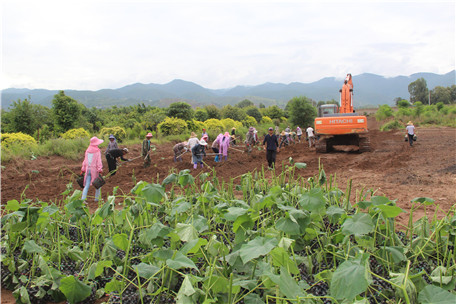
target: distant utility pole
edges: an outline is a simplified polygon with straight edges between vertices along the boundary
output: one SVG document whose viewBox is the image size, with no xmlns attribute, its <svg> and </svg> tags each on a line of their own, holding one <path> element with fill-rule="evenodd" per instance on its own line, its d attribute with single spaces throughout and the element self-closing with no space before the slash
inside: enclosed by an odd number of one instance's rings
<svg viewBox="0 0 456 304">
<path fill-rule="evenodd" d="M 431 92 L 429 89 L 429 94 L 428 103 L 430 106 L 430 102 Z"/>
</svg>

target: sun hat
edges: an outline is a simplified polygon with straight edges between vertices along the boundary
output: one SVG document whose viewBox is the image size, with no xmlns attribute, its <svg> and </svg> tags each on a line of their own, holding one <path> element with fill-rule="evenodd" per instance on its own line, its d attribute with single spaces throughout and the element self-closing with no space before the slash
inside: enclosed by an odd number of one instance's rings
<svg viewBox="0 0 456 304">
<path fill-rule="evenodd" d="M 187 143 L 189 142 L 185 141 L 182 143 L 186 146 L 189 144 Z"/>
<path fill-rule="evenodd" d="M 232 127 L 232 130 L 236 130 L 236 128 L 234 127 Z"/>
<path fill-rule="evenodd" d="M 130 151 L 126 148 L 121 149 L 127 153 Z"/>
<path fill-rule="evenodd" d="M 254 130 L 254 128 L 253 127 L 249 127 L 249 132 L 253 132 Z"/>
<path fill-rule="evenodd" d="M 412 125 L 413 124 L 410 120 L 407 124 L 408 125 Z"/>
<path fill-rule="evenodd" d="M 115 139 L 114 135 L 112 134 L 110 134 L 109 137 L 109 139 Z"/>
<path fill-rule="evenodd" d="M 231 135 L 227 132 L 225 132 L 224 136 L 229 136 Z"/>
<path fill-rule="evenodd" d="M 205 134 L 202 136 L 202 139 L 205 139 L 206 138 L 207 140 L 208 136 L 209 135 Z"/>
<path fill-rule="evenodd" d="M 152 133 L 149 132 L 146 136 L 147 137 L 153 137 Z"/>
<path fill-rule="evenodd" d="M 94 138 L 93 136 L 90 140 L 90 145 L 93 146 L 97 146 L 104 142 L 104 140 L 98 138 L 94 136 Z"/>
<path fill-rule="evenodd" d="M 207 142 L 203 139 L 201 140 L 200 140 L 199 144 L 205 146 L 207 145 Z"/>
</svg>

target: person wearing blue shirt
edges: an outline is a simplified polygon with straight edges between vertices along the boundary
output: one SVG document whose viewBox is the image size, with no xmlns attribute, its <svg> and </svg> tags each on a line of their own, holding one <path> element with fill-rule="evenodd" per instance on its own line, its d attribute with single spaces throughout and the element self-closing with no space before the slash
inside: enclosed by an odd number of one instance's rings
<svg viewBox="0 0 456 304">
<path fill-rule="evenodd" d="M 277 137 L 274 133 L 274 130 L 271 126 L 268 130 L 268 134 L 265 137 L 263 141 L 263 146 L 266 151 L 266 157 L 268 162 L 268 166 L 270 170 L 271 169 L 275 166 L 276 155 L 278 151 L 279 153 L 279 146 L 278 142 Z"/>
</svg>

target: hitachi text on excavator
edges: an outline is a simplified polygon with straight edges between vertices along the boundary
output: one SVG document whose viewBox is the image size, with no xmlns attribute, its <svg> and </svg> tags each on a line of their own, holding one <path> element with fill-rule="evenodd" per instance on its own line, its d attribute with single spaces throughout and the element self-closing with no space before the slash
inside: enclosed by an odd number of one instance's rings
<svg viewBox="0 0 456 304">
<path fill-rule="evenodd" d="M 334 104 L 329 104 L 318 106 L 318 116 L 315 120 L 315 130 L 318 136 L 320 137 L 316 144 L 316 153 L 325 153 L 334 150 L 334 147 L 339 145 L 348 146 L 357 146 L 359 152 L 366 152 L 371 150 L 370 143 L 368 135 L 367 120 L 366 116 L 356 115 L 353 106 L 353 84 L 351 74 L 347 74 L 342 88 L 340 91 L 340 108 Z"/>
</svg>

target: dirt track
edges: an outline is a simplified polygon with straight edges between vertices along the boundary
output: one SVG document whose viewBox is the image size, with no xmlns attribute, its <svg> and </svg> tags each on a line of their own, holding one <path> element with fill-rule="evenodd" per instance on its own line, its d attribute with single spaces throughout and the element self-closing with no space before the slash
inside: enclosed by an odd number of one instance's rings
<svg viewBox="0 0 456 304">
<path fill-rule="evenodd" d="M 351 200 L 355 201 L 355 196 L 360 189 L 373 189 L 376 195 L 384 195 L 391 199 L 396 199 L 399 206 L 408 212 L 411 198 L 420 197 L 431 197 L 447 212 L 456 201 L 456 128 L 417 128 L 418 140 L 412 148 L 403 140 L 404 131 L 379 132 L 374 118 L 369 118 L 370 135 L 373 151 L 361 154 L 354 152 L 335 152 L 327 154 L 316 154 L 314 149 L 309 149 L 306 142 L 281 149 L 277 157 L 277 165 L 283 161 L 287 163 L 290 156 L 297 162 L 306 162 L 307 168 L 298 172 L 307 178 L 318 173 L 318 159 L 320 158 L 327 175 L 335 174 L 340 189 L 344 191 L 350 178 L 353 182 Z M 75 180 L 71 172 L 79 173 L 83 158 L 77 161 L 71 161 L 58 157 L 46 157 L 30 160 L 5 164 L 1 174 L 1 202 L 3 206 L 8 200 L 19 199 L 24 192 L 26 198 L 37 199 L 47 202 L 59 202 L 68 182 Z M 112 192 L 113 187 L 119 186 L 117 194 L 128 193 L 134 185 L 134 178 L 138 181 L 156 182 L 158 175 L 161 182 L 174 168 L 178 171 L 192 168 L 190 161 L 190 152 L 183 156 L 185 162 L 173 163 L 172 143 L 157 147 L 151 167 L 144 169 L 140 159 L 122 165 L 115 176 L 109 179 L 102 192 L 104 199 Z M 252 157 L 232 149 L 228 162 L 215 163 L 212 156 L 207 158 L 207 163 L 215 168 L 217 176 L 226 180 L 267 165 L 264 151 L 255 150 Z M 130 146 L 130 158 L 140 155 L 140 145 Z M 399 221 L 406 223 L 409 215 L 402 214 Z M 197 168 L 193 175 L 210 170 Z M 97 205 L 89 200 L 89 206 L 94 209 Z M 105 171 L 107 171 L 106 161 L 103 157 Z M 91 189 L 88 194 L 92 196 L 95 190 Z"/>
</svg>

